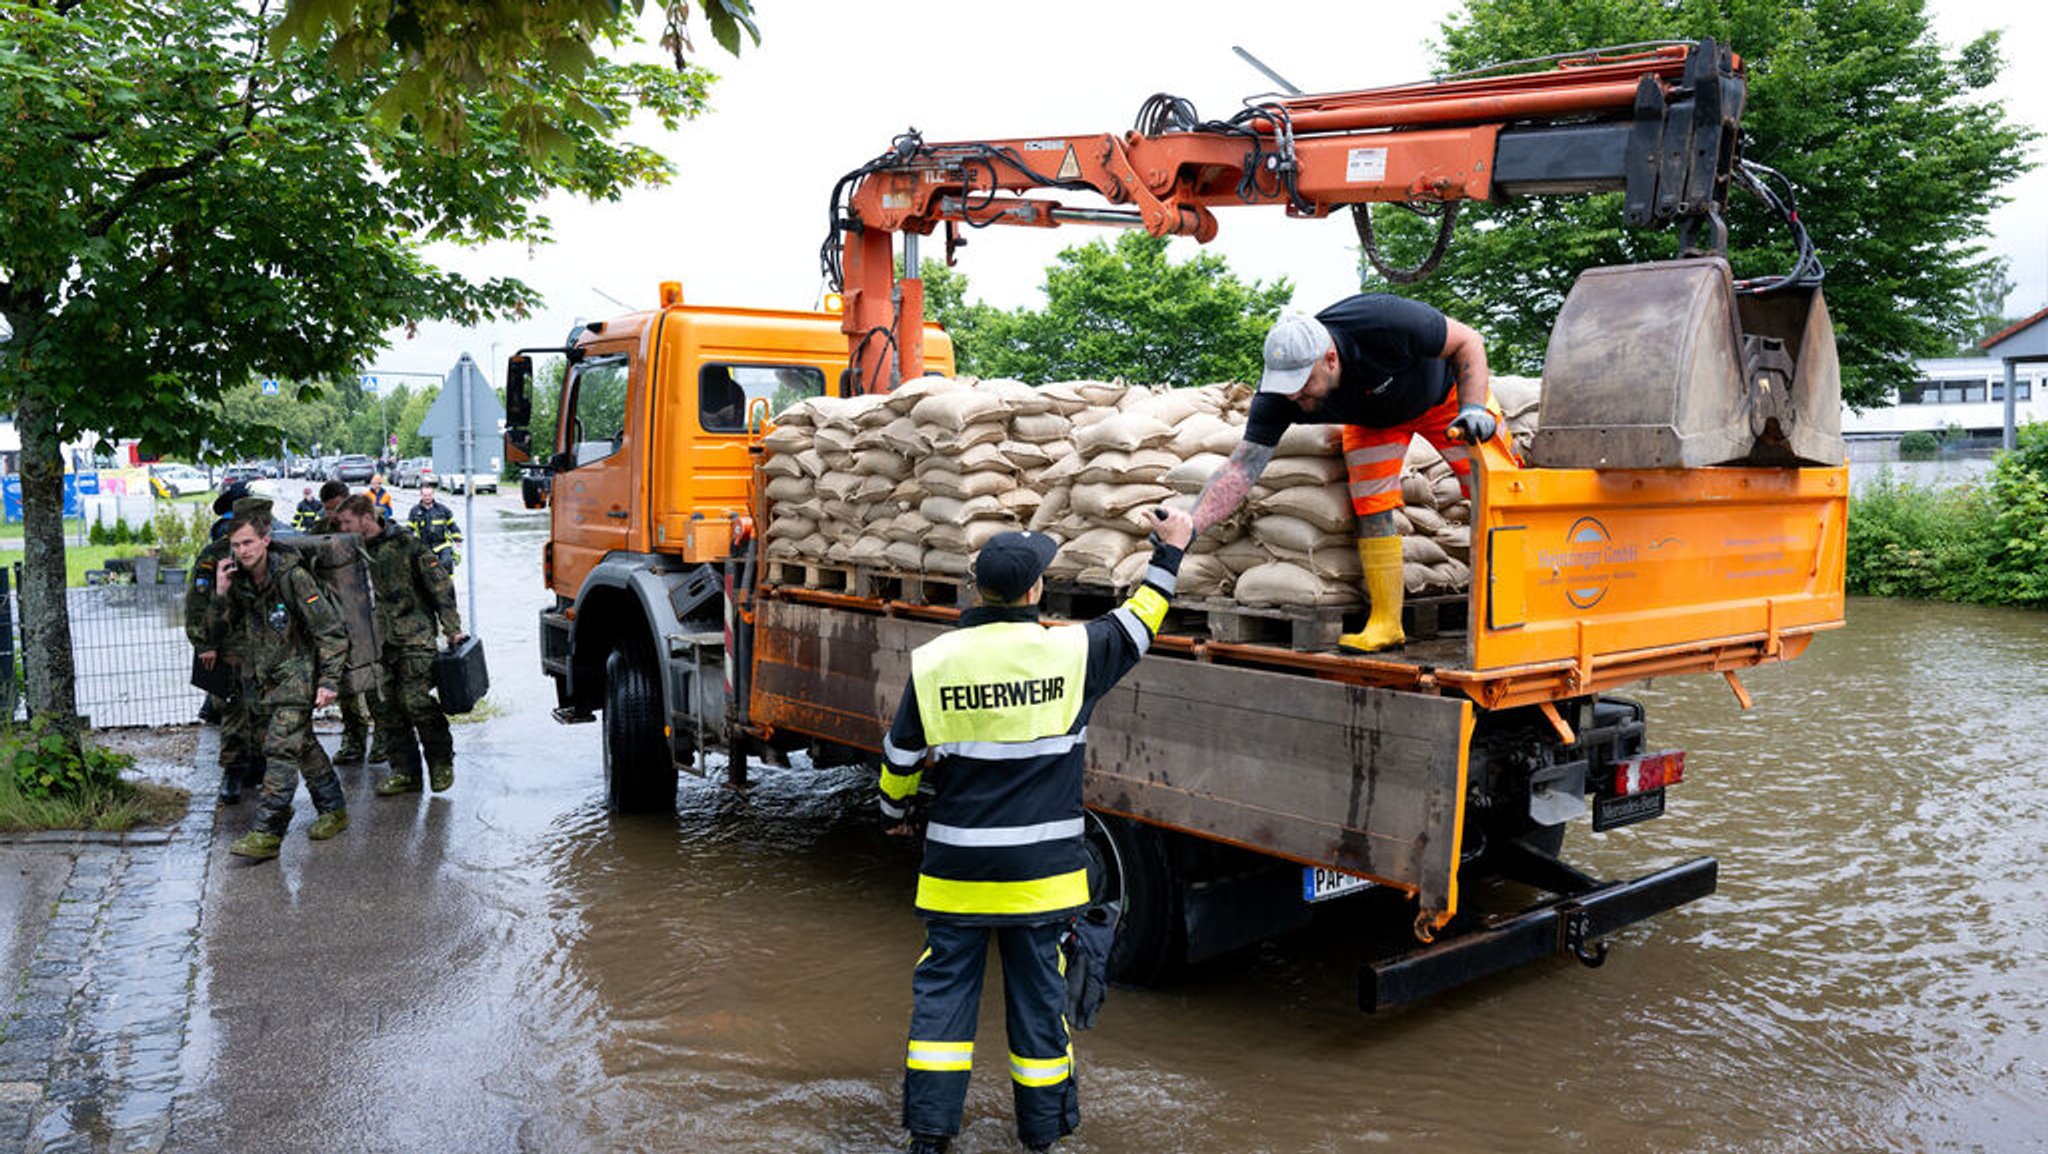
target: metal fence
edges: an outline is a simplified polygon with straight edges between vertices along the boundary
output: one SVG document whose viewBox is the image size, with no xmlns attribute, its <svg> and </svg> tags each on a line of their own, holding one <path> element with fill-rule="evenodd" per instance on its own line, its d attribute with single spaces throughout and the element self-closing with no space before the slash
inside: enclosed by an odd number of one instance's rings
<svg viewBox="0 0 2048 1154">
<path fill-rule="evenodd" d="M 195 720 L 205 695 L 190 684 L 193 651 L 183 631 L 183 580 L 173 583 L 113 584 L 67 589 L 78 710 L 95 729 L 182 724 Z M 0 639 L 0 667 L 5 669 L 6 716 L 19 717 L 23 709 L 18 688 L 21 664 L 19 600 L 15 575 L 0 567 L 0 593 L 6 601 L 5 637 Z"/>
</svg>

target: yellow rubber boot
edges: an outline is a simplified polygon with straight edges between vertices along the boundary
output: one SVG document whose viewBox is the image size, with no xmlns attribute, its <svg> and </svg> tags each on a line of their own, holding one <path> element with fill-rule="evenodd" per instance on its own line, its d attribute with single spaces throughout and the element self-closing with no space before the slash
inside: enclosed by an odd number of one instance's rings
<svg viewBox="0 0 2048 1154">
<path fill-rule="evenodd" d="M 1401 537 L 1393 536 L 1359 539 L 1358 545 L 1370 607 L 1370 616 L 1363 631 L 1342 635 L 1339 639 L 1339 648 L 1360 652 L 1373 652 L 1399 646 L 1406 641 L 1401 622 L 1404 588 Z"/>
</svg>

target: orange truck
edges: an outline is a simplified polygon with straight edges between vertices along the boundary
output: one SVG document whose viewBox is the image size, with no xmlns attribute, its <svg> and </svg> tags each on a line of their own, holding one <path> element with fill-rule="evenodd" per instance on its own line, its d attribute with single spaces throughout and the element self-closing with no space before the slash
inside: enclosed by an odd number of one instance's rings
<svg viewBox="0 0 2048 1154">
<path fill-rule="evenodd" d="M 1489 446 L 1475 463 L 1471 579 L 1460 630 L 1371 657 L 1224 637 L 1195 623 L 1166 633 L 1092 720 L 1086 781 L 1092 890 L 1117 920 L 1112 975 L 1139 982 L 1301 925 L 1324 900 L 1400 914 L 1415 941 L 1361 962 L 1358 1001 L 1368 1009 L 1409 1001 L 1511 966 L 1562 953 L 1597 965 L 1612 931 L 1713 892 L 1717 863 L 1702 857 L 1622 880 L 1590 877 L 1561 858 L 1567 828 L 1614 829 L 1663 815 L 1667 790 L 1705 767 L 1649 740 L 1644 707 L 1615 693 L 1649 676 L 1716 674 L 1748 705 L 1740 671 L 1797 657 L 1818 633 L 1842 625 L 1846 496 L 1833 333 L 1817 282 L 1797 275 L 1739 286 L 1714 248 L 1725 191 L 1742 171 L 1734 139 L 1743 91 L 1740 61 L 1709 42 L 1638 53 L 1566 56 L 1544 70 L 1258 104 L 1230 125 L 1156 118 L 1128 135 L 929 146 L 909 137 L 841 182 L 827 263 L 846 287 L 844 311 L 797 313 L 691 305 L 668 283 L 656 309 L 581 327 L 564 346 L 519 351 L 507 367 L 508 450 L 552 484 L 540 655 L 564 722 L 602 721 L 606 801 L 618 811 L 670 808 L 682 769 L 745 783 L 750 761 L 836 766 L 875 758 L 915 647 L 947 628 L 962 604 L 958 578 L 864 571 L 824 589 L 762 559 L 757 529 L 768 521 L 759 439 L 772 414 L 799 397 L 875 390 L 953 365 L 949 338 L 921 316 L 919 283 L 894 274 L 890 236 L 904 237 L 904 269 L 917 270 L 916 237 L 961 223 L 1108 223 L 1207 237 L 1212 203 L 1271 203 L 1311 216 L 1345 205 L 1619 189 L 1638 224 L 1674 220 L 1708 248 L 1681 260 L 1583 272 L 1559 313 L 1544 370 L 1541 428 L 1523 461 Z M 536 355 L 568 361 L 555 429 L 530 430 Z M 1479 909 L 1467 898 L 1482 877 L 1521 881 L 1541 893 L 1525 908 Z M 1041 199 L 1047 189 L 1092 190 L 1111 207 L 1078 208 Z"/>
</svg>

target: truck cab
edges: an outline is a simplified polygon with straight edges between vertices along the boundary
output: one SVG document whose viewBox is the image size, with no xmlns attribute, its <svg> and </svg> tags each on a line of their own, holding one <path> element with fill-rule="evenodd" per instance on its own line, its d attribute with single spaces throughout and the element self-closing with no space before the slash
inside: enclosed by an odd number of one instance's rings
<svg viewBox="0 0 2048 1154">
<path fill-rule="evenodd" d="M 847 339 L 839 313 L 686 305 L 678 283 L 665 282 L 658 308 L 580 326 L 559 348 L 519 350 L 507 368 L 508 451 L 514 461 L 548 477 L 550 530 L 543 571 L 555 601 L 541 614 L 542 668 L 555 681 L 561 721 L 605 720 L 608 800 L 615 808 L 645 809 L 652 798 L 673 802 L 676 762 L 690 760 L 705 739 L 702 718 L 722 716 L 725 673 L 722 564 L 754 532 L 750 511 L 754 464 L 748 441 L 791 403 L 822 395 L 844 395 Z M 563 361 L 558 410 L 551 430 L 533 431 L 535 358 L 551 354 Z M 953 347 L 942 329 L 931 324 L 925 338 L 929 370 L 950 375 Z M 616 763 L 664 768 L 630 774 L 613 772 Z"/>
</svg>

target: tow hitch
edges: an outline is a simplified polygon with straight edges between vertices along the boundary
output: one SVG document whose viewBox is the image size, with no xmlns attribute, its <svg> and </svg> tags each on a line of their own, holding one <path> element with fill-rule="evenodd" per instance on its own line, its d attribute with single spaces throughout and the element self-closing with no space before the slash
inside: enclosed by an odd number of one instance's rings
<svg viewBox="0 0 2048 1154">
<path fill-rule="evenodd" d="M 1717 885 L 1718 864 L 1713 858 L 1698 858 L 1631 881 L 1602 883 L 1520 912 L 1491 919 L 1480 927 L 1425 947 L 1369 964 L 1360 971 L 1358 993 L 1360 1008 L 1369 1012 L 1417 1000 L 1467 982 L 1548 956 L 1569 955 L 1591 968 L 1603 964 L 1609 948 L 1601 939 L 1620 929 L 1713 893 Z"/>
</svg>

